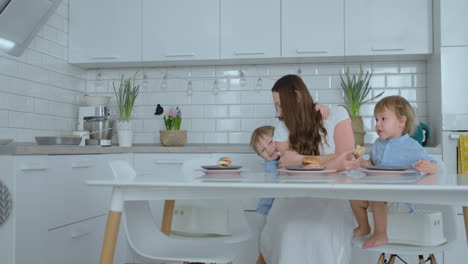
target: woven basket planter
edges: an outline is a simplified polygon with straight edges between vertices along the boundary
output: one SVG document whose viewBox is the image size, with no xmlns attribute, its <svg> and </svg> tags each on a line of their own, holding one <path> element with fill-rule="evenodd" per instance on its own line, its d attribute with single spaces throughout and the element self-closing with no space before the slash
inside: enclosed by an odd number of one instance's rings
<svg viewBox="0 0 468 264">
<path fill-rule="evenodd" d="M 360 144 L 358 145 L 364 146 L 364 137 L 366 133 L 364 129 L 362 117 L 360 116 L 350 116 L 351 119 L 353 132 L 355 140 L 355 144 Z"/>
<path fill-rule="evenodd" d="M 187 131 L 185 130 L 160 130 L 160 140 L 162 145 L 167 146 L 182 146 L 186 145 L 187 141 Z"/>
</svg>

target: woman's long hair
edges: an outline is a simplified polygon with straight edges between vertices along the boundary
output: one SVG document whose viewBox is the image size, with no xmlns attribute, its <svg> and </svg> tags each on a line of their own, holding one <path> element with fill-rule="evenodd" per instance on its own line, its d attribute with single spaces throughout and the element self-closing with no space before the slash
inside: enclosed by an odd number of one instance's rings
<svg viewBox="0 0 468 264">
<path fill-rule="evenodd" d="M 291 149 L 303 155 L 320 155 L 320 148 L 323 143 L 321 138 L 326 138 L 327 132 L 324 126 L 321 114 L 315 110 L 315 104 L 303 80 L 298 75 L 286 75 L 279 79 L 272 88 L 272 92 L 278 92 L 282 111 L 282 119 L 289 131 L 289 141 Z"/>
</svg>

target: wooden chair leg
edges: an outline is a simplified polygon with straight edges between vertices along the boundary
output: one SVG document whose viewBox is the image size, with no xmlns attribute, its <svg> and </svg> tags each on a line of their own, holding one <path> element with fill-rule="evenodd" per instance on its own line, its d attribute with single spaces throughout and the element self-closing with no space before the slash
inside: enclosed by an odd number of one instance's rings
<svg viewBox="0 0 468 264">
<path fill-rule="evenodd" d="M 265 260 L 264 259 L 262 254 L 259 254 L 259 256 L 256 262 L 256 264 L 267 264 Z"/>
<path fill-rule="evenodd" d="M 425 264 L 425 261 L 423 255 L 419 255 L 419 264 Z"/>
<path fill-rule="evenodd" d="M 175 200 L 165 200 L 164 205 L 164 209 L 162 217 L 161 226 L 161 232 L 168 236 L 169 236 L 171 232 L 171 228 L 173 215 L 175 204 Z"/>
<path fill-rule="evenodd" d="M 430 254 L 429 256 L 430 262 L 430 264 L 437 264 L 437 262 L 436 258 L 434 254 Z"/>
<path fill-rule="evenodd" d="M 382 253 L 379 258 L 377 264 L 384 264 L 385 262 L 385 255 L 386 254 Z"/>
<path fill-rule="evenodd" d="M 396 255 L 395 254 L 391 254 L 389 259 L 388 264 L 394 264 L 396 260 Z"/>
</svg>

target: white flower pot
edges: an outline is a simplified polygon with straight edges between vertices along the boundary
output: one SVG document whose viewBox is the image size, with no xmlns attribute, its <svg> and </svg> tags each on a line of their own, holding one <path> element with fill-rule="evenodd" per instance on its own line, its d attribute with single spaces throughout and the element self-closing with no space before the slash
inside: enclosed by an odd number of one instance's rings
<svg viewBox="0 0 468 264">
<path fill-rule="evenodd" d="M 133 138 L 132 123 L 131 121 L 118 121 L 117 127 L 118 139 L 120 148 L 121 147 L 132 147 Z"/>
</svg>

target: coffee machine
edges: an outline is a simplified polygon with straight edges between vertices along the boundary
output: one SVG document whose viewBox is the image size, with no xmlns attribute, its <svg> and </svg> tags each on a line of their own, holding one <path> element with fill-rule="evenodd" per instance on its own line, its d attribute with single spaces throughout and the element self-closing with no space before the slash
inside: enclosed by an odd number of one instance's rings
<svg viewBox="0 0 468 264">
<path fill-rule="evenodd" d="M 79 107 L 78 120 L 78 125 L 77 130 L 80 131 L 84 130 L 84 118 L 87 117 L 93 117 L 91 116 L 99 117 L 103 117 L 107 119 L 109 116 L 109 107 L 107 106 L 81 106 Z"/>
<path fill-rule="evenodd" d="M 109 119 L 109 106 L 79 106 L 78 121 L 78 125 L 77 127 L 78 131 L 89 131 L 89 139 L 85 139 L 85 144 L 88 145 L 111 146 L 111 141 L 114 123 L 114 121 Z"/>
</svg>

